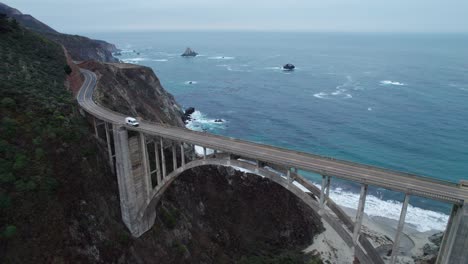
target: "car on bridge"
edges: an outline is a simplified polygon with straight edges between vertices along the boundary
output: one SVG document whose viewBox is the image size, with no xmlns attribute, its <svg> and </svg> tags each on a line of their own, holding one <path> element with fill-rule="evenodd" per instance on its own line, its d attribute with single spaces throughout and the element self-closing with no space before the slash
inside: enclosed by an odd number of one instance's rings
<svg viewBox="0 0 468 264">
<path fill-rule="evenodd" d="M 125 120 L 125 124 L 135 127 L 138 127 L 139 125 L 139 123 L 135 118 L 131 117 L 126 117 Z"/>
</svg>

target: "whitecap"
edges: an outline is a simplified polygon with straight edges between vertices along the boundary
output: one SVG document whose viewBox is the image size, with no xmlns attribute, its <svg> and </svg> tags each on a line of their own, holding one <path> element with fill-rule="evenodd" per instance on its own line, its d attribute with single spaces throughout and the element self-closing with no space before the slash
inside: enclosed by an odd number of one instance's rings
<svg viewBox="0 0 468 264">
<path fill-rule="evenodd" d="M 368 107 L 367 109 L 368 111 L 372 111 L 373 110 L 372 107 Z"/>
<path fill-rule="evenodd" d="M 162 62 L 166 62 L 169 60 L 167 59 L 154 59 L 151 61 Z"/>
<path fill-rule="evenodd" d="M 382 80 L 381 82 L 380 80 L 380 85 L 389 85 L 400 86 L 404 86 L 407 84 L 396 81 L 386 80 Z"/>
<path fill-rule="evenodd" d="M 197 110 L 195 112 L 191 114 L 191 120 L 187 122 L 186 127 L 191 130 L 198 131 L 209 131 L 219 129 L 225 129 L 226 127 L 226 122 L 228 122 L 224 119 L 218 118 L 215 119 L 209 118 L 204 114 Z M 221 120 L 223 122 L 216 122 L 217 120 Z"/>
<path fill-rule="evenodd" d="M 137 63 L 142 61 L 146 61 L 150 60 L 148 58 L 138 57 L 136 58 L 130 58 L 122 59 L 123 62 L 130 63 Z"/>
<path fill-rule="evenodd" d="M 328 94 L 323 92 L 319 92 L 321 93 L 315 93 L 313 96 L 317 98 L 323 99 L 327 99 Z"/>
</svg>

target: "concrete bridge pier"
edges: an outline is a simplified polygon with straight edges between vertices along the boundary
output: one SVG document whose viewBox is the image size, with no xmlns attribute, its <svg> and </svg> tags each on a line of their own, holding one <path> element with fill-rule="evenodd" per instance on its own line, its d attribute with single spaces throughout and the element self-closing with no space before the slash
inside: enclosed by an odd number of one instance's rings
<svg viewBox="0 0 468 264">
<path fill-rule="evenodd" d="M 125 127 L 114 125 L 113 130 L 115 151 L 116 155 L 116 171 L 119 189 L 121 212 L 123 221 L 133 236 L 138 237 L 148 230 L 153 226 L 156 215 L 154 210 L 148 210 L 145 216 L 138 216 L 139 209 L 146 206 L 149 198 L 148 189 L 151 188 L 151 184 L 148 184 L 147 161 L 144 157 L 147 157 L 145 140 L 141 134 L 137 137 L 128 138 L 128 133 Z M 135 160 L 140 160 L 140 163 L 136 163 Z"/>
<path fill-rule="evenodd" d="M 463 205 L 454 205 L 449 220 L 444 237 L 442 242 L 440 251 L 436 263 L 441 264 L 464 263 L 468 263 L 468 205 L 466 200 Z"/>
<path fill-rule="evenodd" d="M 353 242 L 354 246 L 357 244 L 361 229 L 362 222 L 364 211 L 365 203 L 368 189 L 368 185 L 362 183 L 361 188 L 360 197 L 358 207 L 356 214 L 355 225 L 354 224 L 353 237 Z"/>
<path fill-rule="evenodd" d="M 114 173 L 115 175 L 114 160 L 114 155 L 112 151 L 111 141 L 109 125 L 112 125 L 106 122 L 104 123 L 106 138 L 107 148 L 108 152 L 109 164 L 111 168 L 112 173 Z"/>
</svg>

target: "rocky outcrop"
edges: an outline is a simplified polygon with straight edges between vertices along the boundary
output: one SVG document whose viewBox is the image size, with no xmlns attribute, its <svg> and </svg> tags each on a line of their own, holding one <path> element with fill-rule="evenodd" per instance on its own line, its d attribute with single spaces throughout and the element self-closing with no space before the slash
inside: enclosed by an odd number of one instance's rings
<svg viewBox="0 0 468 264">
<path fill-rule="evenodd" d="M 291 71 L 295 69 L 295 66 L 293 64 L 288 63 L 287 65 L 286 63 L 283 67 L 283 70 Z"/>
<path fill-rule="evenodd" d="M 4 4 L 0 3 L 0 13 L 6 14 L 7 16 L 15 19 L 23 26 L 42 35 L 47 38 L 56 42 L 62 45 L 66 48 L 73 59 L 77 61 L 90 60 L 96 60 L 106 62 L 118 62 L 119 60 L 111 55 L 113 52 L 117 52 L 119 50 L 113 44 L 100 40 L 96 40 L 77 35 L 62 34 L 30 15 L 23 14 L 18 10 L 10 7 Z"/>
<path fill-rule="evenodd" d="M 187 47 L 185 51 L 181 56 L 186 57 L 194 57 L 198 55 L 199 54 L 191 49 L 192 48 Z"/>
<path fill-rule="evenodd" d="M 96 101 L 105 107 L 117 112 L 130 116 L 139 117 L 145 120 L 171 125 L 183 127 L 184 123 L 181 118 L 183 114 L 182 109 L 177 103 L 172 95 L 167 92 L 162 86 L 158 78 L 150 68 L 138 65 L 121 63 L 104 63 L 90 61 L 80 64 L 81 67 L 88 69 L 96 73 L 98 78 L 98 84 L 94 95 Z"/>
</svg>

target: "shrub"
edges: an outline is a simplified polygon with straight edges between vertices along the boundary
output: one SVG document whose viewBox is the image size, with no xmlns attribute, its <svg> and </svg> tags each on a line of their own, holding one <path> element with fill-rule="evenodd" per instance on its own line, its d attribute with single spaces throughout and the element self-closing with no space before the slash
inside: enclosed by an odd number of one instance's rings
<svg viewBox="0 0 468 264">
<path fill-rule="evenodd" d="M 14 236 L 16 234 L 17 230 L 16 226 L 12 225 L 9 225 L 5 227 L 4 231 L 3 231 L 1 236 L 4 238 L 10 238 Z"/>
<path fill-rule="evenodd" d="M 13 109 L 16 105 L 16 103 L 14 99 L 7 97 L 3 98 L 0 102 L 0 105 L 4 108 Z"/>
<path fill-rule="evenodd" d="M 64 68 L 65 73 L 68 75 L 70 75 L 72 72 L 72 70 L 70 66 L 69 65 L 65 65 Z"/>
</svg>

